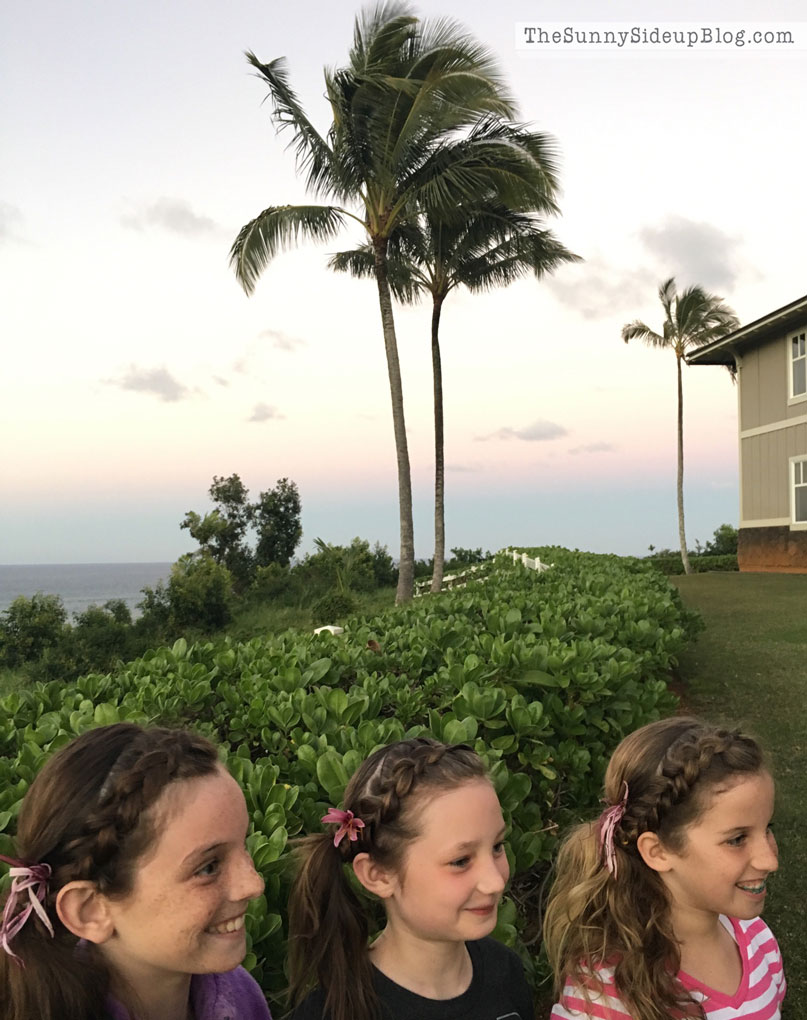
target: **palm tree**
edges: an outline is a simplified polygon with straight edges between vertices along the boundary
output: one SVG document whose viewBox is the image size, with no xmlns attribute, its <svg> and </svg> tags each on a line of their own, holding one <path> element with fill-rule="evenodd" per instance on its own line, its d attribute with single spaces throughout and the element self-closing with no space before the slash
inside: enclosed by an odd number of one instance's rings
<svg viewBox="0 0 807 1020">
<path fill-rule="evenodd" d="M 676 357 L 677 379 L 677 492 L 679 536 L 683 566 L 686 574 L 691 573 L 685 535 L 683 492 L 683 409 L 682 362 L 686 353 L 690 348 L 703 345 L 726 335 L 739 327 L 739 321 L 733 310 L 719 297 L 707 292 L 697 285 L 688 287 L 679 294 L 676 290 L 675 279 L 671 277 L 660 285 L 659 295 L 664 311 L 664 321 L 661 335 L 655 332 L 638 319 L 623 326 L 621 335 L 625 343 L 637 338 L 652 347 L 672 349 Z"/>
<path fill-rule="evenodd" d="M 442 587 L 445 553 L 444 487 L 444 427 L 442 370 L 439 340 L 439 329 L 443 303 L 453 289 L 463 285 L 473 293 L 499 286 L 506 286 L 530 272 L 539 278 L 565 262 L 579 261 L 579 257 L 569 252 L 541 223 L 533 213 L 520 212 L 492 202 L 469 210 L 463 222 L 446 224 L 427 214 L 419 223 L 402 225 L 391 240 L 388 256 L 389 281 L 395 298 L 410 304 L 426 292 L 432 296 L 431 343 L 433 374 L 435 434 L 435 549 L 431 592 L 439 592 Z M 330 267 L 362 278 L 372 275 L 372 251 L 367 244 L 354 251 L 338 253 L 329 262 Z M 554 207 L 554 193 L 545 197 L 544 208 Z"/>
<path fill-rule="evenodd" d="M 298 163 L 310 191 L 331 204 L 269 207 L 242 228 L 231 249 L 230 260 L 239 282 L 249 294 L 263 269 L 278 252 L 303 237 L 319 241 L 331 239 L 349 222 L 359 224 L 372 250 L 390 384 L 398 473 L 401 545 L 397 602 L 410 599 L 414 584 L 414 549 L 410 471 L 399 363 L 387 268 L 388 240 L 398 225 L 421 210 L 431 210 L 450 219 L 477 194 L 495 193 L 514 205 L 554 185 L 552 165 L 538 139 L 507 121 L 516 111 L 487 52 L 450 22 L 422 23 L 400 2 L 385 3 L 357 17 L 347 67 L 325 72 L 326 93 L 333 119 L 326 136 L 317 133 L 290 87 L 283 58 L 263 64 L 250 52 L 246 56 L 268 86 L 276 129 L 291 129 Z"/>
</svg>

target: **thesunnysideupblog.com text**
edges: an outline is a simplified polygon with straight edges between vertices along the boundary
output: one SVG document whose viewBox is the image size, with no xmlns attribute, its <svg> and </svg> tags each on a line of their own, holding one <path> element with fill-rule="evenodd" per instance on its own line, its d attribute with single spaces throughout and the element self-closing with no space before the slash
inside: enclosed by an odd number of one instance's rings
<svg viewBox="0 0 807 1020">
<path fill-rule="evenodd" d="M 807 23 L 786 24 L 694 23 L 564 23 L 535 21 L 515 23 L 516 48 L 521 52 L 571 51 L 684 51 L 701 50 L 715 52 L 749 47 L 782 51 L 804 50 L 807 46 Z"/>
</svg>

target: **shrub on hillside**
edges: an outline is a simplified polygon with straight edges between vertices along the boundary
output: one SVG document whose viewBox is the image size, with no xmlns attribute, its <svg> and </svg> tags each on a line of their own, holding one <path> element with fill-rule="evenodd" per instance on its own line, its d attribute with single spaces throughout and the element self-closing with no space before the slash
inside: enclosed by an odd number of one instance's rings
<svg viewBox="0 0 807 1020">
<path fill-rule="evenodd" d="M 67 628 L 67 614 L 60 596 L 38 592 L 30 597 L 18 596 L 0 616 L 0 664 L 11 669 L 39 660 L 48 649 L 53 649 L 62 642 Z"/>
</svg>

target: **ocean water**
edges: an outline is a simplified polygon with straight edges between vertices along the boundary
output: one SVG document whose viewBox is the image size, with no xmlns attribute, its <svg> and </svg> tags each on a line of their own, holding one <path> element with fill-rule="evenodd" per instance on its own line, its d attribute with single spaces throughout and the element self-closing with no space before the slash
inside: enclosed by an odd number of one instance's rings
<svg viewBox="0 0 807 1020">
<path fill-rule="evenodd" d="M 90 604 L 102 605 L 110 599 L 122 599 L 137 616 L 136 603 L 142 600 L 141 589 L 145 586 L 154 587 L 158 581 L 167 579 L 170 573 L 171 563 L 124 563 L 114 564 L 0 565 L 0 612 L 6 609 L 19 594 L 29 597 L 38 592 L 61 595 L 70 621 L 75 613 L 82 613 Z"/>
</svg>

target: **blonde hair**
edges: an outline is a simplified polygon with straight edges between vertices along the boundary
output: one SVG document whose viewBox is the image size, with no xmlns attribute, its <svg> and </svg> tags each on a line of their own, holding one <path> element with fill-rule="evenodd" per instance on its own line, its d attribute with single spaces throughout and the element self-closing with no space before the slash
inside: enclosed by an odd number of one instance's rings
<svg viewBox="0 0 807 1020">
<path fill-rule="evenodd" d="M 735 730 L 718 728 L 691 717 L 676 717 L 644 726 L 621 741 L 610 761 L 605 775 L 605 799 L 610 806 L 619 802 L 627 782 L 629 792 L 623 815 L 614 832 L 615 874 L 604 865 L 597 820 L 576 827 L 567 837 L 557 857 L 557 872 L 544 923 L 544 940 L 559 994 L 567 977 L 590 999 L 591 991 L 603 991 L 595 970 L 601 965 L 614 966 L 615 985 L 625 1007 L 636 1020 L 669 1020 L 673 1016 L 703 1017 L 703 1011 L 677 979 L 681 953 L 672 927 L 669 895 L 659 875 L 645 864 L 636 846 L 642 832 L 655 832 L 666 846 L 679 853 L 685 847 L 687 826 L 696 821 L 707 807 L 711 788 L 733 775 L 759 773 L 764 767 L 763 753 L 755 740 Z"/>
</svg>

